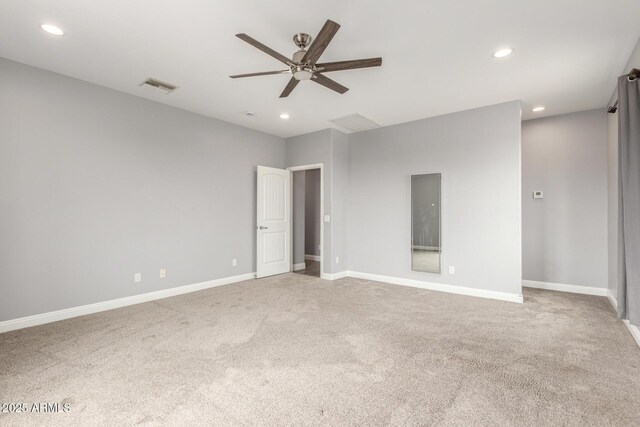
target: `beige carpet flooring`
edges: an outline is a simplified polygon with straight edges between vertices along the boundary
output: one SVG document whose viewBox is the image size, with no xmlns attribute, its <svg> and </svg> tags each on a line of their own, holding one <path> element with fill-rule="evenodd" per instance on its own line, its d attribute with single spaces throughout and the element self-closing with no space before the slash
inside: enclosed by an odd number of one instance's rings
<svg viewBox="0 0 640 427">
<path fill-rule="evenodd" d="M 118 426 L 319 425 L 560 426 L 640 426 L 640 350 L 605 298 L 527 289 L 523 305 L 346 278 L 332 282 L 297 274 L 285 275 L 240 283 L 0 335 L 0 402 L 69 402 L 69 413 L 0 414 L 1 426 Z"/>
</svg>

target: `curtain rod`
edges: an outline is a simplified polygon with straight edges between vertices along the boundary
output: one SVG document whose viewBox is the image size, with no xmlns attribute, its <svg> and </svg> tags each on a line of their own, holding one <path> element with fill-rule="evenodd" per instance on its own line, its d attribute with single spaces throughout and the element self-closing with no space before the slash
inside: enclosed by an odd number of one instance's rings
<svg viewBox="0 0 640 427">
<path fill-rule="evenodd" d="M 634 68 L 627 74 L 628 78 L 630 81 L 638 79 L 640 76 L 640 69 Z M 608 113 L 616 113 L 618 108 L 618 100 L 617 98 L 613 105 L 609 106 L 608 111 Z"/>
</svg>

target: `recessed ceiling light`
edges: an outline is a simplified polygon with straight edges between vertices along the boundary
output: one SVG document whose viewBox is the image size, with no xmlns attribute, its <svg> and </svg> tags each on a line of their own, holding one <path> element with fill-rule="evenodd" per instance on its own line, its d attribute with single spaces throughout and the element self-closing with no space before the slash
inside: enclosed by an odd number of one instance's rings
<svg viewBox="0 0 640 427">
<path fill-rule="evenodd" d="M 63 30 L 58 27 L 54 25 L 48 24 L 41 24 L 40 27 L 41 29 L 50 34 L 58 36 L 61 36 L 65 34 Z"/>
<path fill-rule="evenodd" d="M 504 48 L 498 50 L 493 54 L 494 58 L 501 58 L 505 57 L 509 55 L 513 52 L 513 49 L 509 48 Z"/>
<path fill-rule="evenodd" d="M 531 110 L 534 112 L 538 112 L 546 110 L 544 106 L 537 106 L 539 107 L 535 107 Z"/>
<path fill-rule="evenodd" d="M 281 113 L 283 114 L 280 114 L 280 118 L 283 119 L 289 119 L 290 115 L 289 117 L 289 114 L 285 113 Z"/>
</svg>

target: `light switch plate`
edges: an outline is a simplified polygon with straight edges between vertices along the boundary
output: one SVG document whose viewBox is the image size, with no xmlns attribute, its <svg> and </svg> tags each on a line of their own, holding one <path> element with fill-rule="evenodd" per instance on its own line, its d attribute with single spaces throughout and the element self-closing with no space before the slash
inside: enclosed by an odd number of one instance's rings
<svg viewBox="0 0 640 427">
<path fill-rule="evenodd" d="M 544 197 L 543 191 L 534 191 L 532 194 L 534 199 L 543 199 Z"/>
</svg>

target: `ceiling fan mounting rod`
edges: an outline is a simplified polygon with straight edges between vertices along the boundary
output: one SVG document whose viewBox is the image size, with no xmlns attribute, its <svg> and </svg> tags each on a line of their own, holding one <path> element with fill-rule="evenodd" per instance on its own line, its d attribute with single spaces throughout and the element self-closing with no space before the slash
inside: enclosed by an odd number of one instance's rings
<svg viewBox="0 0 640 427">
<path fill-rule="evenodd" d="M 309 34 L 305 33 L 296 33 L 293 37 L 294 42 L 300 49 L 304 49 L 310 44 L 313 39 Z"/>
</svg>

